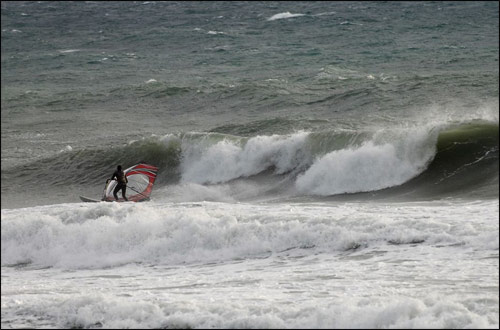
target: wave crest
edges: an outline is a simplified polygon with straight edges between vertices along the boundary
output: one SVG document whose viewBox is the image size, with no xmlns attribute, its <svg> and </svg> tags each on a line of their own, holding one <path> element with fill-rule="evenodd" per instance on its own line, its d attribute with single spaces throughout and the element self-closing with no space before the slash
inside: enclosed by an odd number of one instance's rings
<svg viewBox="0 0 500 330">
<path fill-rule="evenodd" d="M 289 12 L 284 12 L 282 13 L 276 14 L 266 20 L 271 21 L 282 19 L 284 19 L 296 17 L 305 16 L 304 14 L 293 14 Z"/>
<path fill-rule="evenodd" d="M 306 148 L 306 144 L 308 133 L 298 133 L 288 136 L 273 135 L 269 136 L 259 136 L 251 138 L 246 141 L 233 141 L 226 139 L 205 148 L 199 145 L 189 145 L 183 150 L 182 177 L 182 182 L 207 183 L 217 183 L 226 182 L 233 179 L 255 175 L 269 168 L 274 168 L 274 174 L 283 174 L 304 166 L 308 161 L 308 152 Z"/>
</svg>

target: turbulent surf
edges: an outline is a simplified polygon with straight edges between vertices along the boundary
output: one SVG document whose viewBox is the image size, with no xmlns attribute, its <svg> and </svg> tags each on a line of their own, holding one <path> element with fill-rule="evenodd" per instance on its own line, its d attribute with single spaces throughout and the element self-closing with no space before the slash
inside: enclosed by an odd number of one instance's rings
<svg viewBox="0 0 500 330">
<path fill-rule="evenodd" d="M 300 131 L 288 134 L 257 135 L 248 137 L 216 132 L 168 134 L 163 136 L 153 136 L 132 142 L 118 148 L 86 150 L 73 153 L 65 153 L 14 169 L 21 188 L 31 181 L 26 178 L 37 178 L 38 182 L 47 186 L 72 185 L 74 172 L 65 172 L 66 168 L 79 168 L 82 163 L 88 164 L 76 176 L 83 178 L 82 183 L 98 191 L 97 184 L 102 182 L 104 173 L 109 172 L 109 164 L 132 162 L 138 158 L 157 163 L 162 170 L 159 174 L 157 184 L 160 189 L 169 186 L 173 191 L 206 184 L 211 189 L 228 188 L 242 196 L 241 201 L 264 197 L 270 200 L 292 198 L 296 199 L 316 197 L 345 200 L 366 199 L 368 195 L 375 199 L 431 200 L 452 197 L 462 197 L 479 195 L 485 198 L 495 198 L 498 192 L 498 148 L 499 142 L 498 123 L 481 120 L 474 120 L 462 123 L 434 124 L 414 127 L 374 130 L 330 129 L 326 128 L 314 131 Z M 132 191 L 131 200 L 138 201 L 149 198 L 156 175 L 156 167 L 145 165 L 127 168 Z M 106 199 L 113 200 L 114 184 L 106 187 Z M 100 153 L 111 155 L 104 163 Z M 252 192 L 245 193 L 246 186 L 253 186 Z M 217 196 L 205 196 L 212 200 L 217 200 Z"/>
</svg>

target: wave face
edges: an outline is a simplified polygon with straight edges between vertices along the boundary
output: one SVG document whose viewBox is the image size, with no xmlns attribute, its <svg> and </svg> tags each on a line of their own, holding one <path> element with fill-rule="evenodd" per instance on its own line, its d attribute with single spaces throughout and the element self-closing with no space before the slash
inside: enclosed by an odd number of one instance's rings
<svg viewBox="0 0 500 330">
<path fill-rule="evenodd" d="M 113 170 L 110 164 L 127 165 L 142 161 L 158 165 L 160 170 L 154 194 L 158 198 L 166 197 L 173 191 L 185 189 L 239 189 L 237 185 L 256 187 L 254 194 L 272 199 L 285 197 L 358 199 L 375 198 L 401 198 L 437 199 L 448 197 L 480 196 L 493 198 L 498 196 L 498 124 L 484 121 L 470 121 L 462 124 L 430 125 L 413 128 L 359 131 L 344 129 L 316 131 L 301 131 L 289 134 L 260 135 L 248 137 L 219 133 L 185 133 L 154 136 L 131 142 L 123 146 L 101 150 L 97 149 L 63 152 L 54 157 L 2 172 L 2 179 L 14 180 L 21 189 L 27 189 L 27 183 L 45 187 L 51 191 L 68 188 L 73 189 L 78 185 L 96 190 Z M 251 192 L 243 196 L 251 197 Z"/>
</svg>

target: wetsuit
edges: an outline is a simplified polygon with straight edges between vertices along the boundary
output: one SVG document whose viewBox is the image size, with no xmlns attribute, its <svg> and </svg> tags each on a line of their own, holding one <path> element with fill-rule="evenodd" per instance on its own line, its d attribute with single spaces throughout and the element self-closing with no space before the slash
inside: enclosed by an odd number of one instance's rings
<svg viewBox="0 0 500 330">
<path fill-rule="evenodd" d="M 118 196 L 117 195 L 118 191 L 122 190 L 122 195 L 124 200 L 128 202 L 128 200 L 125 195 L 128 180 L 127 179 L 124 172 L 116 170 L 113 174 L 111 180 L 116 179 L 118 183 L 113 192 L 113 194 L 116 200 L 118 200 Z"/>
</svg>

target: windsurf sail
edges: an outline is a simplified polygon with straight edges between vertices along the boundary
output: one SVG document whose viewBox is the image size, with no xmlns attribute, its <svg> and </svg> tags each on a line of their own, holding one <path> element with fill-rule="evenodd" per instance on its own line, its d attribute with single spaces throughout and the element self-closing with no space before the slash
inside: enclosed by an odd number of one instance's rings
<svg viewBox="0 0 500 330">
<path fill-rule="evenodd" d="M 149 200 L 158 171 L 157 167 L 143 163 L 141 163 L 123 170 L 128 180 L 126 192 L 126 196 L 129 201 L 138 202 Z M 104 192 L 103 201 L 115 201 L 113 192 L 117 184 L 117 180 L 108 180 L 105 187 Z M 121 197 L 121 191 L 117 194 L 119 198 L 119 202 L 125 201 Z"/>
</svg>

